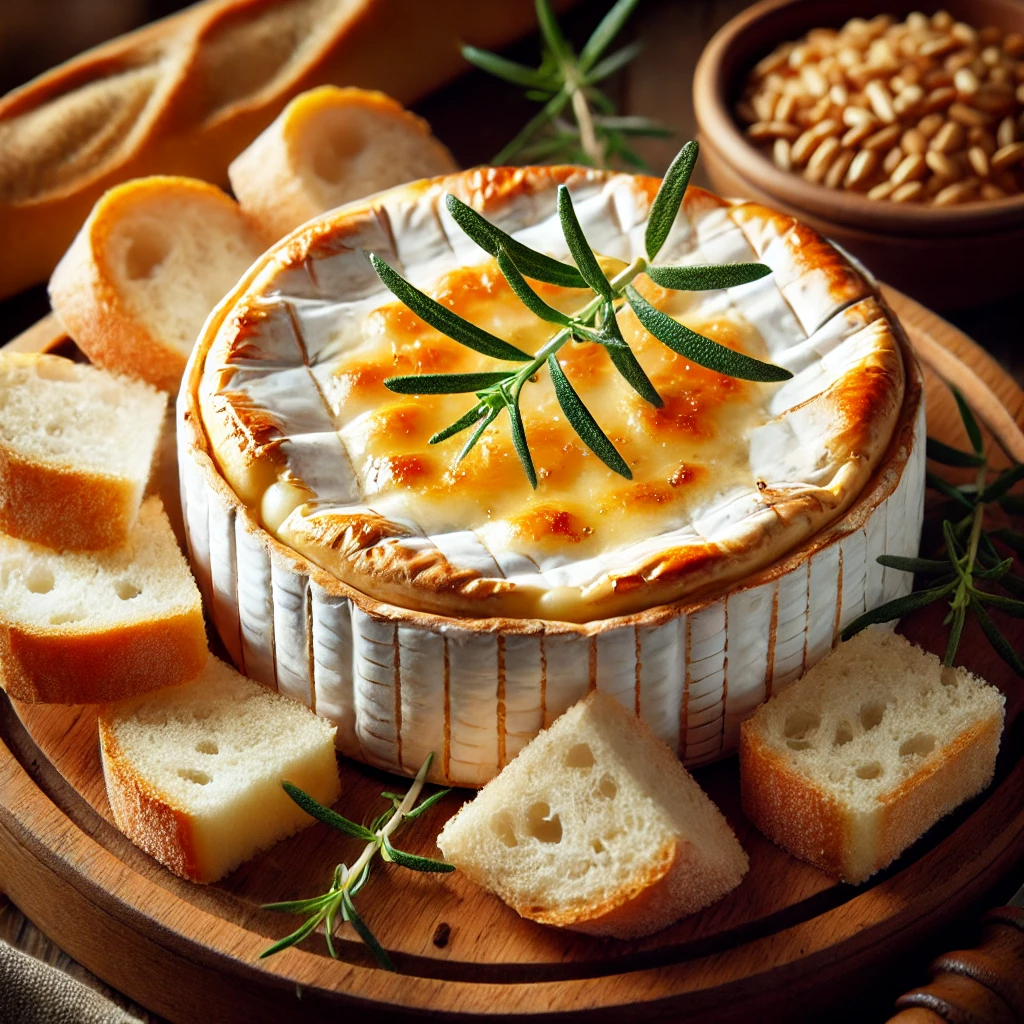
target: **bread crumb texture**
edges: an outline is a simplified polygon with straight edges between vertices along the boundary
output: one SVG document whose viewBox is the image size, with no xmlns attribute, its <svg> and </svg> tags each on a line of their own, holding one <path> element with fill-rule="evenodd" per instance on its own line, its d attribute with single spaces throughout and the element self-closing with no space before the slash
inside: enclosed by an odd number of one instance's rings
<svg viewBox="0 0 1024 1024">
<path fill-rule="evenodd" d="M 193 682 L 103 707 L 99 720 L 101 748 L 108 796 L 117 826 L 136 844 L 180 876 L 205 883 L 217 880 L 257 853 L 314 821 L 285 794 L 280 782 L 288 780 L 328 806 L 341 792 L 333 742 L 336 728 L 301 705 L 246 678 L 212 655 L 202 675 Z"/>
<path fill-rule="evenodd" d="M 883 627 L 866 630 L 837 648 L 799 680 L 760 708 L 742 727 L 740 751 L 741 784 L 745 814 L 775 843 L 837 877 L 857 884 L 887 865 L 942 817 L 991 783 L 1002 729 L 1005 698 L 996 688 L 961 668 L 945 668 L 938 658 Z"/>
<path fill-rule="evenodd" d="M 628 938 L 649 934 L 721 898 L 739 884 L 749 865 L 746 856 L 725 819 L 665 744 L 656 739 L 647 726 L 612 698 L 595 690 L 527 745 L 509 765 L 447 823 L 437 842 L 444 855 L 473 881 L 494 892 L 525 918 L 590 933 Z"/>
</svg>

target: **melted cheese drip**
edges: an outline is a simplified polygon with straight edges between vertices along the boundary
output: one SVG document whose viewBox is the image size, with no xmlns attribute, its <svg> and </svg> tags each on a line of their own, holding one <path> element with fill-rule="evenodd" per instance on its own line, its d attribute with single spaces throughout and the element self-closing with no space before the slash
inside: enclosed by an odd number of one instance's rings
<svg viewBox="0 0 1024 1024">
<path fill-rule="evenodd" d="M 634 478 L 628 481 L 611 471 L 584 445 L 560 409 L 546 368 L 522 392 L 521 409 L 540 484 L 532 490 L 512 446 L 507 415 L 502 414 L 462 463 L 456 461 L 470 430 L 432 447 L 428 438 L 472 408 L 473 395 L 403 397 L 388 390 L 382 381 L 398 374 L 468 372 L 509 368 L 443 337 L 398 302 L 383 305 L 366 318 L 362 339 L 341 358 L 322 388 L 368 504 L 384 516 L 415 521 L 429 533 L 476 528 L 487 544 L 539 559 L 570 546 L 573 558 L 592 556 L 689 523 L 694 509 L 738 484 L 754 487 L 746 438 L 750 430 L 768 419 L 762 386 L 725 377 L 686 360 L 649 335 L 626 306 L 617 314 L 623 334 L 665 403 L 659 410 L 642 399 L 615 370 L 604 348 L 596 344 L 569 342 L 558 355 L 569 381 L 628 463 Z M 537 351 L 557 329 L 538 318 L 519 302 L 492 261 L 445 274 L 429 292 L 462 316 L 528 352 Z M 720 343 L 763 359 L 766 350 L 757 329 L 734 313 L 707 319 L 698 312 L 699 294 L 665 291 L 642 276 L 636 284 L 653 305 Z M 546 302 L 565 312 L 576 312 L 592 297 L 589 292 L 533 283 Z M 609 274 L 623 265 L 605 260 Z"/>
</svg>

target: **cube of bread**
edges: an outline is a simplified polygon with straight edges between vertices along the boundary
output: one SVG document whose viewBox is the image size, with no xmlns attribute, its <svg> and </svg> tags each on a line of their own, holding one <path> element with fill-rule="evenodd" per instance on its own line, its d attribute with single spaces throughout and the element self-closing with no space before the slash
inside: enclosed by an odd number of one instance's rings
<svg viewBox="0 0 1024 1024">
<path fill-rule="evenodd" d="M 431 133 L 429 124 L 380 91 L 327 85 L 307 91 L 291 101 L 277 119 L 229 166 L 231 186 L 243 210 L 269 244 L 322 212 L 402 183 L 452 172 L 459 169 L 448 150 Z"/>
<path fill-rule="evenodd" d="M 202 675 L 193 682 L 103 707 L 99 717 L 100 742 L 107 793 L 116 824 L 127 837 L 177 875 L 198 882 L 214 882 L 257 853 L 315 821 L 285 793 L 280 782 L 288 780 L 327 806 L 341 793 L 334 746 L 335 727 L 304 706 L 251 681 L 212 655 Z"/>
<path fill-rule="evenodd" d="M 145 500 L 125 546 L 93 552 L 56 552 L 41 546 L 0 535 L 0 684 L 13 698 L 29 702 L 76 704 L 114 700 L 192 679 L 202 670 L 208 654 L 200 594 L 158 497 Z"/>
<path fill-rule="evenodd" d="M 264 249 L 234 200 L 212 184 L 187 177 L 155 176 L 131 180 L 109 190 L 100 198 L 50 279 L 49 290 L 52 308 L 72 338 L 93 363 L 148 382 L 163 390 L 176 392 L 192 347 L 207 316 Z"/>
<path fill-rule="evenodd" d="M 112 375 L 91 366 L 52 355 L 4 353 L 0 356 L 0 532 L 56 549 L 93 550 L 125 543 L 134 526 L 161 434 L 167 396 L 144 384 Z"/>
<path fill-rule="evenodd" d="M 534 739 L 512 761 L 446 824 L 436 843 L 447 859 L 476 883 L 489 888 L 526 919 L 597 935 L 631 938 L 649 934 L 720 899 L 739 884 L 748 868 L 747 857 L 721 813 L 685 770 L 673 752 L 653 735 L 648 726 L 610 697 L 595 690 Z"/>
<path fill-rule="evenodd" d="M 961 668 L 945 669 L 939 659 L 884 628 L 867 629 L 834 650 L 797 682 L 769 700 L 741 726 L 740 761 L 743 808 L 748 817 L 772 842 L 839 879 L 858 884 L 889 864 L 942 817 L 989 785 L 993 776 L 1004 718 L 1004 696 L 995 688 Z"/>
</svg>

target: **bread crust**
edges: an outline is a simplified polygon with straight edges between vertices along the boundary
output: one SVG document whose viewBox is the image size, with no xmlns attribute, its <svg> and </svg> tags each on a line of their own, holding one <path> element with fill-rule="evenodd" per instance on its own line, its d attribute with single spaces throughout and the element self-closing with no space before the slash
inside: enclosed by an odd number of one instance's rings
<svg viewBox="0 0 1024 1024">
<path fill-rule="evenodd" d="M 196 606 L 164 617 L 102 629 L 85 631 L 59 626 L 45 631 L 34 629 L 0 618 L 0 682 L 11 697 L 29 703 L 81 704 L 113 701 L 191 680 L 203 670 L 208 654 L 204 621 L 197 594 Z"/>
<path fill-rule="evenodd" d="M 141 486 L 127 479 L 68 466 L 52 465 L 28 457 L 0 441 L 0 532 L 60 550 L 95 550 L 124 544 L 134 524 L 141 496 Z"/>
<path fill-rule="evenodd" d="M 750 574 L 781 556 L 843 514 L 861 492 L 887 448 L 900 413 L 906 376 L 899 344 L 899 328 L 879 302 L 878 328 L 865 359 L 819 395 L 822 422 L 829 420 L 827 443 L 836 471 L 830 484 L 761 492 L 755 511 L 717 535 L 678 546 L 668 541 L 662 549 L 638 558 L 627 554 L 585 585 L 560 588 L 559 619 L 582 622 L 627 614 L 697 594 Z M 367 245 L 353 239 L 388 217 L 379 211 L 381 201 L 436 204 L 449 191 L 500 221 L 502 210 L 518 199 L 553 193 L 557 185 L 608 181 L 612 175 L 566 167 L 480 169 L 393 189 L 375 198 L 340 209 L 304 226 L 272 248 L 206 327 L 198 343 L 200 367 L 209 355 L 211 370 L 199 388 L 203 422 L 228 481 L 243 494 L 250 473 L 264 475 L 266 462 L 281 463 L 283 439 L 274 409 L 261 407 L 232 385 L 234 329 L 245 334 L 245 350 L 259 351 L 259 325 L 245 320 L 249 309 L 263 295 L 309 274 L 318 298 L 315 272 L 309 269 L 319 259 Z M 290 522 L 288 537 L 278 537 L 345 583 L 381 601 L 443 615 L 531 617 L 538 614 L 538 588 L 522 587 L 471 566 L 456 564 L 435 544 L 404 544 L 401 534 L 381 540 L 378 529 L 354 530 L 347 509 L 336 524 L 329 511 Z M 752 204 L 732 204 L 700 189 L 690 188 L 683 204 L 693 220 L 708 212 L 735 218 L 757 252 L 773 261 L 781 289 L 811 332 L 844 304 L 873 297 L 871 286 L 833 247 L 791 218 Z M 638 198 L 655 194 L 659 183 L 655 178 L 621 178 Z"/>
<path fill-rule="evenodd" d="M 307 4 L 269 3 L 265 0 L 211 0 L 86 52 L 0 99 L 0 132 L 19 132 L 18 158 L 5 178 L 0 167 L 0 299 L 46 278 L 103 192 L 119 182 L 153 173 L 186 174 L 226 185 L 228 164 L 273 120 L 291 97 L 324 81 L 380 88 L 408 104 L 464 70 L 459 41 L 493 49 L 534 27 L 533 5 L 526 0 L 493 8 L 476 0 L 410 4 L 400 0 L 358 0 L 338 5 L 330 17 L 310 18 Z M 275 43 L 286 40 L 292 48 L 253 72 L 269 38 Z M 51 160 L 55 131 L 80 142 L 78 149 Z M 96 89 L 112 112 L 96 126 Z M 237 73 L 238 58 L 246 61 L 246 76 Z"/>
</svg>

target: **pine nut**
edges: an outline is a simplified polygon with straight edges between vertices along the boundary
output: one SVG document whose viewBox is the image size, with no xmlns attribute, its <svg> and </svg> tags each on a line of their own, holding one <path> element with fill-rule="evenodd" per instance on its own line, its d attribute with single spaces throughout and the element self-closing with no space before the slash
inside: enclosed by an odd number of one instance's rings
<svg viewBox="0 0 1024 1024">
<path fill-rule="evenodd" d="M 961 67 L 954 75 L 954 86 L 959 94 L 972 94 L 977 92 L 980 87 L 980 83 L 974 72 L 968 67 Z"/>
<path fill-rule="evenodd" d="M 899 146 L 895 146 L 885 154 L 882 164 L 882 168 L 885 174 L 891 176 L 899 166 L 905 156 Z"/>
<path fill-rule="evenodd" d="M 973 146 L 967 151 L 968 159 L 974 171 L 978 176 L 983 178 L 988 177 L 990 172 L 989 159 L 984 150 L 979 146 Z"/>
<path fill-rule="evenodd" d="M 957 180 L 962 176 L 958 165 L 946 155 L 936 151 L 929 151 L 925 156 L 927 167 L 932 170 L 937 177 L 948 182 Z"/>
<path fill-rule="evenodd" d="M 841 138 L 841 143 L 844 148 L 853 148 L 875 132 L 878 121 L 874 119 L 860 126 L 849 129 Z"/>
<path fill-rule="evenodd" d="M 876 117 L 870 111 L 860 107 L 848 106 L 843 109 L 842 117 L 843 123 L 850 128 L 859 127 L 866 124 L 874 126 L 879 123 Z"/>
<path fill-rule="evenodd" d="M 791 156 L 794 166 L 803 166 L 810 157 L 814 150 L 823 139 L 831 135 L 837 134 L 841 129 L 840 123 L 829 118 L 808 129 L 796 139 L 792 147 Z"/>
<path fill-rule="evenodd" d="M 911 154 L 913 153 L 922 154 L 928 150 L 928 140 L 920 130 L 916 128 L 912 128 L 904 132 L 901 138 L 900 145 L 904 152 Z"/>
<path fill-rule="evenodd" d="M 844 179 L 855 156 L 854 151 L 847 149 L 842 149 L 831 165 L 824 179 L 824 184 L 830 188 L 837 189 L 841 187 Z"/>
<path fill-rule="evenodd" d="M 992 156 L 990 163 L 993 172 L 999 172 L 1003 171 L 1024 159 L 1024 142 L 1015 142 L 1001 148 Z"/>
<path fill-rule="evenodd" d="M 805 64 L 801 69 L 801 78 L 808 93 L 813 96 L 818 98 L 825 97 L 829 91 L 829 84 L 826 78 L 815 65 Z"/>
<path fill-rule="evenodd" d="M 921 45 L 919 49 L 919 54 L 923 57 L 941 56 L 958 47 L 959 45 L 958 41 L 950 35 L 933 37 Z"/>
<path fill-rule="evenodd" d="M 990 67 L 994 67 L 1000 63 L 1001 57 L 1000 48 L 994 45 L 991 45 L 984 48 L 980 54 L 981 59 Z"/>
<path fill-rule="evenodd" d="M 986 114 L 973 108 L 957 102 L 951 104 L 947 112 L 949 117 L 953 120 L 968 127 L 988 124 L 992 119 Z"/>
<path fill-rule="evenodd" d="M 955 122 L 950 121 L 945 123 L 930 141 L 929 150 L 945 154 L 955 151 L 963 147 L 966 135 L 962 126 Z"/>
<path fill-rule="evenodd" d="M 940 30 L 947 30 L 951 28 L 954 22 L 952 17 L 946 10 L 939 10 L 932 16 L 931 21 L 933 27 Z"/>
<path fill-rule="evenodd" d="M 922 87 L 915 84 L 906 85 L 893 101 L 893 108 L 896 114 L 902 117 L 918 105 L 924 99 L 925 93 Z"/>
<path fill-rule="evenodd" d="M 904 157 L 891 173 L 890 180 L 898 186 L 907 182 L 919 180 L 927 171 L 926 159 L 920 154 L 911 154 Z"/>
<path fill-rule="evenodd" d="M 867 198 L 874 200 L 880 200 L 887 199 L 896 189 L 896 184 L 889 179 L 871 188 L 867 193 Z"/>
<path fill-rule="evenodd" d="M 817 147 L 808 162 L 804 175 L 806 179 L 815 183 L 820 183 L 829 169 L 832 161 L 840 149 L 840 144 L 838 138 L 830 137 L 823 140 Z"/>
<path fill-rule="evenodd" d="M 891 124 L 897 119 L 893 106 L 892 98 L 886 85 L 877 79 L 867 83 L 864 91 L 868 98 L 873 111 L 880 120 L 887 124 Z"/>
<path fill-rule="evenodd" d="M 943 188 L 932 200 L 934 206 L 940 207 L 958 204 L 969 200 L 978 189 L 980 184 L 977 179 L 966 179 Z"/>
<path fill-rule="evenodd" d="M 914 201 L 924 197 L 924 185 L 919 181 L 911 181 L 899 186 L 891 193 L 890 198 L 892 201 L 900 203 Z"/>
<path fill-rule="evenodd" d="M 768 120 L 779 122 L 789 122 L 797 108 L 797 100 L 795 95 L 791 94 L 784 94 L 778 100 L 775 106 L 773 116 Z"/>
<path fill-rule="evenodd" d="M 951 54 L 944 60 L 944 68 L 950 73 L 954 75 L 954 83 L 956 73 L 962 69 L 970 66 L 974 60 L 974 50 L 962 50 Z"/>
<path fill-rule="evenodd" d="M 980 192 L 982 198 L 988 200 L 993 200 L 1005 198 L 1007 194 L 1002 188 L 990 182 L 986 182 L 982 184 Z"/>
<path fill-rule="evenodd" d="M 1012 117 L 1006 116 L 1000 123 L 997 129 L 996 138 L 997 146 L 1001 148 L 1011 144 L 1016 138 L 1015 124 Z"/>
<path fill-rule="evenodd" d="M 862 148 L 866 150 L 886 150 L 898 141 L 902 131 L 898 124 L 892 124 L 866 137 L 862 143 Z"/>
<path fill-rule="evenodd" d="M 784 138 L 780 137 L 775 139 L 773 146 L 773 163 L 782 170 L 787 171 L 792 169 L 792 164 L 790 154 L 790 142 Z"/>
<path fill-rule="evenodd" d="M 962 44 L 974 46 L 977 41 L 977 32 L 969 25 L 960 21 L 950 28 L 950 35 Z"/>
<path fill-rule="evenodd" d="M 941 110 L 947 107 L 956 100 L 957 94 L 956 90 L 950 86 L 941 86 L 932 89 L 927 95 L 922 106 L 929 112 Z"/>
<path fill-rule="evenodd" d="M 752 104 L 758 116 L 758 120 L 766 122 L 772 119 L 779 95 L 773 92 L 755 95 L 752 99 Z"/>
<path fill-rule="evenodd" d="M 849 95 L 848 90 L 844 84 L 833 84 L 829 90 L 829 98 L 832 104 L 844 109 L 849 101 Z"/>
<path fill-rule="evenodd" d="M 925 115 L 917 125 L 917 130 L 927 138 L 925 139 L 930 139 L 935 135 L 945 122 L 944 117 L 938 112 Z"/>
<path fill-rule="evenodd" d="M 983 85 L 974 95 L 971 99 L 972 106 L 988 114 L 1003 115 L 1014 108 L 1014 95 L 1011 89 L 990 85 Z"/>
<path fill-rule="evenodd" d="M 971 128 L 968 133 L 968 141 L 971 147 L 975 146 L 981 149 L 988 159 L 992 156 L 998 147 L 995 139 L 991 133 L 985 128 Z"/>
<path fill-rule="evenodd" d="M 798 127 L 787 122 L 779 121 L 758 121 L 746 128 L 748 137 L 756 140 L 773 139 L 778 137 L 794 139 L 801 134 Z"/>
<path fill-rule="evenodd" d="M 877 168 L 880 161 L 879 153 L 874 150 L 863 150 L 854 157 L 844 181 L 845 188 L 851 189 L 865 186 L 867 181 Z"/>
</svg>

